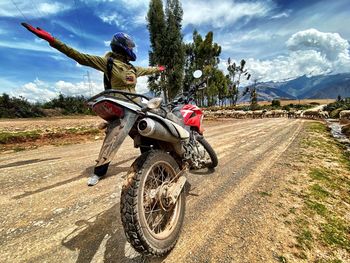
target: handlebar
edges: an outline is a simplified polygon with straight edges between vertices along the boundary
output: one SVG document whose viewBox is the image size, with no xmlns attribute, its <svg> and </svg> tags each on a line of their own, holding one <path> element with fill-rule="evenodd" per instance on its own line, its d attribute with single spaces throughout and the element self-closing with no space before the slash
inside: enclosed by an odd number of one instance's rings
<svg viewBox="0 0 350 263">
<path fill-rule="evenodd" d="M 193 96 L 194 96 L 197 91 L 201 89 L 201 85 L 202 86 L 207 83 L 208 77 L 201 82 L 197 84 L 191 86 L 187 93 L 185 94 L 183 94 L 178 98 L 169 103 L 168 106 L 175 107 L 180 104 L 186 104 L 194 100 Z"/>
</svg>

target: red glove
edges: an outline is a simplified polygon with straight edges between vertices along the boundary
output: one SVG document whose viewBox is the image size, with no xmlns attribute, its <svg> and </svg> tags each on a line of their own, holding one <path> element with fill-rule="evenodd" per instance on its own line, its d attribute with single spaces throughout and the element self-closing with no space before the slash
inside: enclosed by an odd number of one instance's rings
<svg viewBox="0 0 350 263">
<path fill-rule="evenodd" d="M 47 41 L 51 44 L 54 42 L 54 39 L 51 34 L 39 28 L 40 27 L 35 28 L 30 25 L 26 23 L 21 23 L 21 25 L 25 27 L 28 30 L 40 38 L 41 38 Z"/>
<path fill-rule="evenodd" d="M 164 71 L 166 69 L 165 66 L 158 65 L 158 70 L 160 71 Z"/>
</svg>

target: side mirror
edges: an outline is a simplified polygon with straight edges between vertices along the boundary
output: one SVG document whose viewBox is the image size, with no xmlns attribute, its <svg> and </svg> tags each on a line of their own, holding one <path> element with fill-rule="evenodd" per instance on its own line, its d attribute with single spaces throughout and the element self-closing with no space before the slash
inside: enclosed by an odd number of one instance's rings
<svg viewBox="0 0 350 263">
<path fill-rule="evenodd" d="M 203 73 L 202 72 L 201 70 L 197 70 L 193 72 L 193 77 L 197 79 L 201 77 Z"/>
</svg>

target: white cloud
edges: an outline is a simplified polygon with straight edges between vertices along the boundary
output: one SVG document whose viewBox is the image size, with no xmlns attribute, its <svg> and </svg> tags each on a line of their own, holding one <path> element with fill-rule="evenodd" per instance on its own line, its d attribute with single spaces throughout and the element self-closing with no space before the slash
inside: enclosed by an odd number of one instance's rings
<svg viewBox="0 0 350 263">
<path fill-rule="evenodd" d="M 59 3 L 57 2 L 49 3 L 43 2 L 45 3 L 40 3 L 38 8 L 39 12 L 40 13 L 44 15 L 44 16 L 50 14 L 55 14 L 66 10 L 69 9 L 69 6 L 65 4 Z"/>
<path fill-rule="evenodd" d="M 79 96 L 84 95 L 82 96 L 88 97 L 92 96 L 98 93 L 103 91 L 103 88 L 102 83 L 90 82 L 91 86 L 87 81 L 85 82 L 79 82 L 74 84 L 72 83 L 61 80 L 57 82 L 54 84 L 56 91 L 65 95 L 72 96 Z"/>
<path fill-rule="evenodd" d="M 275 19 L 286 18 L 290 16 L 291 10 L 290 10 L 280 13 L 277 14 L 272 16 L 271 19 Z"/>
<path fill-rule="evenodd" d="M 333 61 L 339 59 L 339 55 L 349 55 L 349 45 L 348 41 L 344 39 L 337 33 L 324 33 L 319 31 L 315 29 L 310 29 L 298 32 L 291 37 L 287 42 L 287 47 L 291 50 L 317 50 L 321 52 L 330 60 Z"/>
<path fill-rule="evenodd" d="M 60 53 L 56 52 L 56 54 L 50 55 L 50 57 L 57 61 L 68 61 L 68 58 L 64 55 Z"/>
<path fill-rule="evenodd" d="M 124 5 L 128 9 L 143 8 L 147 8 L 148 6 L 149 1 L 143 0 L 122 0 L 122 1 Z"/>
<path fill-rule="evenodd" d="M 247 66 L 253 77 L 261 81 L 265 81 L 272 80 L 276 81 L 286 79 L 295 78 L 302 75 L 319 75 L 331 73 L 337 73 L 350 72 L 350 66 L 349 43 L 338 34 L 336 33 L 324 33 L 314 29 L 307 30 L 298 32 L 290 37 L 286 43 L 286 44 L 289 49 L 289 53 L 271 60 L 259 60 L 251 58 L 247 60 Z"/>
<path fill-rule="evenodd" d="M 18 88 L 13 90 L 9 95 L 17 97 L 22 96 L 26 98 L 32 102 L 37 102 L 48 101 L 56 97 L 61 93 L 68 96 L 82 96 L 89 97 L 102 91 L 103 91 L 102 83 L 91 82 L 91 87 L 87 81 L 83 82 L 74 83 L 68 82 L 61 80 L 51 85 L 40 80 L 37 79 L 32 82 L 27 83 Z"/>
<path fill-rule="evenodd" d="M 56 51 L 47 44 L 47 42 L 44 43 L 44 42 L 35 41 L 34 44 L 29 42 L 16 42 L 14 45 L 14 42 L 0 40 L 0 47 L 4 47 L 12 49 L 16 49 L 33 51 L 37 51 L 49 53 L 54 53 L 58 52 Z"/>
<path fill-rule="evenodd" d="M 23 18 L 22 14 L 27 18 L 36 18 L 45 17 L 48 15 L 56 14 L 67 10 L 71 8 L 71 4 L 65 3 L 65 4 L 57 2 L 47 2 L 46 0 L 24 1 L 1 0 L 0 5 L 0 17 L 19 17 Z"/>
<path fill-rule="evenodd" d="M 22 96 L 26 98 L 32 102 L 48 101 L 56 97 L 61 93 L 68 96 L 81 96 L 90 97 L 103 91 L 104 89 L 101 81 L 96 82 L 91 80 L 91 87 L 89 84 L 87 79 L 81 82 L 75 83 L 60 80 L 51 85 L 40 80 L 38 78 L 32 82 L 27 83 L 18 88 L 14 88 L 9 95 L 17 97 Z M 136 89 L 136 93 L 145 93 L 149 91 L 147 82 L 148 80 L 147 76 L 138 78 Z"/>
<path fill-rule="evenodd" d="M 216 1 L 212 0 L 206 1 L 195 0 L 193 1 L 185 1 L 183 4 L 184 15 L 183 18 L 183 25 L 186 26 L 192 24 L 197 26 L 205 24 L 209 24 L 217 28 L 229 25 L 234 23 L 240 19 L 245 18 L 249 19 L 255 17 L 263 17 L 267 15 L 272 8 L 270 1 L 260 2 L 238 2 L 226 0 Z"/>
<path fill-rule="evenodd" d="M 149 91 L 148 86 L 148 77 L 146 76 L 142 76 L 144 77 L 140 77 L 137 79 L 136 92 L 137 93 L 143 94 L 148 92 Z"/>
<path fill-rule="evenodd" d="M 123 30 L 127 29 L 126 28 L 126 25 L 127 21 L 125 18 L 120 15 L 116 13 L 111 13 L 113 14 L 103 14 L 99 15 L 99 16 L 102 21 L 111 25 L 114 25 Z"/>
<path fill-rule="evenodd" d="M 21 96 L 26 98 L 30 101 L 32 102 L 43 101 L 47 101 L 55 97 L 59 94 L 51 88 L 49 85 L 37 79 L 32 82 L 30 82 L 25 84 L 21 87 L 12 91 L 10 95 L 16 97 L 17 97 Z"/>
</svg>

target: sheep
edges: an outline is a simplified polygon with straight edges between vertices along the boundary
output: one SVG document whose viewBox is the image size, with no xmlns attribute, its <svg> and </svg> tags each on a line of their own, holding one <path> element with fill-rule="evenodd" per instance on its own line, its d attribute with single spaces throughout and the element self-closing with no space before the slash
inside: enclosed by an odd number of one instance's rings
<svg viewBox="0 0 350 263">
<path fill-rule="evenodd" d="M 295 118 L 300 118 L 302 114 L 303 111 L 299 110 L 295 112 Z"/>
<path fill-rule="evenodd" d="M 326 111 L 320 111 L 319 113 L 319 117 L 322 119 L 326 119 L 329 118 L 329 113 Z"/>
<path fill-rule="evenodd" d="M 253 111 L 253 116 L 254 120 L 256 118 L 263 118 L 266 111 L 267 110 L 257 110 Z"/>
<path fill-rule="evenodd" d="M 288 118 L 296 118 L 295 112 L 296 113 L 295 111 L 289 111 L 288 114 Z"/>
<path fill-rule="evenodd" d="M 350 119 L 350 110 L 344 110 L 340 112 L 339 115 L 339 119 L 341 120 Z"/>
<path fill-rule="evenodd" d="M 305 110 L 301 115 L 301 117 L 304 117 L 310 119 L 315 119 L 319 118 L 319 114 L 320 110 Z"/>
<path fill-rule="evenodd" d="M 246 117 L 249 118 L 253 118 L 253 111 L 250 110 L 246 112 Z"/>
<path fill-rule="evenodd" d="M 237 111 L 235 111 L 235 116 L 234 114 L 235 118 L 244 119 L 246 118 L 247 114 L 245 111 L 239 110 Z"/>
<path fill-rule="evenodd" d="M 274 116 L 274 115 L 273 111 L 266 111 L 264 115 L 264 117 L 269 118 L 273 118 Z"/>
</svg>

